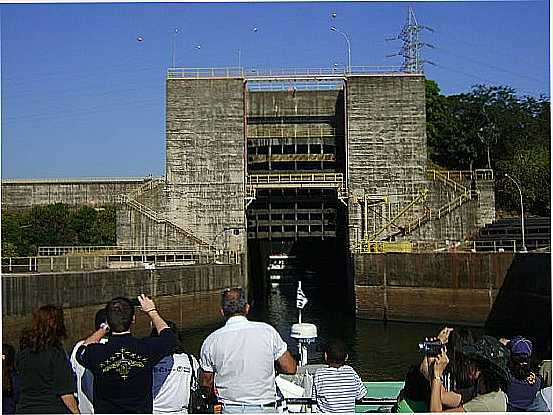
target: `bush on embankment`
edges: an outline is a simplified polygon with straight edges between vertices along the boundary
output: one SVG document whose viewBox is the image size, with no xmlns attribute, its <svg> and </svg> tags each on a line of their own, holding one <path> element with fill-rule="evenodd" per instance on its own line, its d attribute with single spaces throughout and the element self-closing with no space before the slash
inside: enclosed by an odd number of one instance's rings
<svg viewBox="0 0 553 415">
<path fill-rule="evenodd" d="M 37 255 L 39 246 L 60 246 L 93 245 L 111 246 L 116 244 L 116 206 L 110 205 L 99 208 L 93 208 L 85 206 L 73 207 L 60 203 L 55 204 L 35 206 L 30 209 L 19 211 L 2 211 L 2 257 L 31 256 Z"/>
</svg>

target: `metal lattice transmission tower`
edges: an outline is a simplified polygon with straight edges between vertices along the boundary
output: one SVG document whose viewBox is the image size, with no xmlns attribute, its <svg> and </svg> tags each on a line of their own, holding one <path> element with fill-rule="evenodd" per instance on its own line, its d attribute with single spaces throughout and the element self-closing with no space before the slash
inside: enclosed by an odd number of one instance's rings
<svg viewBox="0 0 553 415">
<path fill-rule="evenodd" d="M 431 48 L 435 47 L 433 45 L 423 42 L 420 33 L 424 29 L 434 32 L 432 28 L 418 24 L 414 11 L 410 5 L 408 8 L 408 16 L 400 34 L 393 38 L 385 40 L 401 40 L 403 44 L 399 52 L 388 56 L 388 57 L 399 56 L 403 56 L 404 60 L 402 67 L 402 71 L 410 73 L 424 73 L 424 63 L 428 63 L 434 65 L 432 62 L 422 59 L 422 48 L 426 46 Z"/>
</svg>

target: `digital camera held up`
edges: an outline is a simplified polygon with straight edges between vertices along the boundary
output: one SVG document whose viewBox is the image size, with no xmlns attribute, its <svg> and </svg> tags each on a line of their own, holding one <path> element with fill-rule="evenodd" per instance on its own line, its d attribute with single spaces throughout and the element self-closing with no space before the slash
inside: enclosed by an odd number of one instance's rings
<svg viewBox="0 0 553 415">
<path fill-rule="evenodd" d="M 418 344 L 418 349 L 423 355 L 432 357 L 437 356 L 440 354 L 443 347 L 444 346 L 440 340 L 434 340 L 430 341 L 426 341 L 420 342 Z"/>
</svg>

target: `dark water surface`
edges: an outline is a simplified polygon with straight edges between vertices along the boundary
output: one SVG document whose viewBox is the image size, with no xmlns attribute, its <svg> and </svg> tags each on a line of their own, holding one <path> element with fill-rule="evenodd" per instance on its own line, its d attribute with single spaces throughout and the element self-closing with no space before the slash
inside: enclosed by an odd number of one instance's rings
<svg viewBox="0 0 553 415">
<path fill-rule="evenodd" d="M 354 367 L 365 381 L 390 380 L 403 380 L 408 366 L 420 360 L 420 356 L 417 350 L 417 342 L 427 337 L 436 335 L 441 328 L 441 325 L 371 321 L 356 319 L 349 313 L 341 311 L 344 307 L 338 303 L 332 289 L 303 284 L 303 290 L 309 301 L 302 313 L 302 322 L 315 324 L 318 329 L 318 340 L 309 348 L 309 363 L 322 363 L 321 343 L 330 338 L 339 337 L 345 342 L 349 349 L 349 364 Z M 266 322 L 274 326 L 288 344 L 291 351 L 297 353 L 297 343 L 290 336 L 291 325 L 298 321 L 298 311 L 296 307 L 296 285 L 281 285 L 270 289 L 266 303 L 262 305 L 254 303 L 249 319 Z M 205 337 L 218 327 L 208 327 L 185 332 L 185 344 L 192 352 L 197 354 Z"/>
</svg>

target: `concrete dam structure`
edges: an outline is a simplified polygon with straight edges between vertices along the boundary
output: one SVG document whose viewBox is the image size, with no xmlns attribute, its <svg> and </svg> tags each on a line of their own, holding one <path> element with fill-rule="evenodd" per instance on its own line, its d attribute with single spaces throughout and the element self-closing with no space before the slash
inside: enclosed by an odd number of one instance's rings
<svg viewBox="0 0 553 415">
<path fill-rule="evenodd" d="M 314 270 L 342 274 L 348 259 L 370 250 L 381 241 L 387 241 L 386 249 L 392 250 L 404 240 L 463 240 L 495 218 L 493 172 L 489 170 L 453 173 L 428 169 L 426 143 L 425 80 L 423 75 L 406 73 L 373 73 L 368 70 L 351 73 L 319 72 L 248 72 L 228 70 L 176 70 L 169 70 L 166 82 L 166 179 L 135 194 L 118 213 L 118 243 L 122 245 L 170 246 L 188 243 L 214 250 L 230 250 L 249 255 L 250 272 L 263 281 L 270 253 L 298 254 Z M 309 255 L 314 250 L 324 255 Z"/>
<path fill-rule="evenodd" d="M 365 276 L 359 275 L 366 254 L 411 251 L 410 242 L 463 241 L 495 219 L 493 171 L 489 170 L 451 172 L 429 168 L 427 160 L 425 98 L 425 78 L 421 73 L 375 72 L 370 68 L 358 68 L 349 72 L 329 70 L 277 71 L 248 71 L 228 68 L 203 70 L 169 69 L 166 81 L 166 177 L 149 177 L 122 184 L 113 179 L 113 185 L 87 189 L 83 183 L 60 192 L 55 181 L 42 183 L 39 191 L 23 180 L 2 183 L 2 205 L 22 207 L 52 202 L 52 194 L 58 195 L 55 201 L 73 204 L 88 203 L 94 193 L 102 194 L 102 200 L 117 203 L 117 244 L 126 247 L 184 248 L 204 252 L 234 252 L 247 263 L 241 277 L 256 293 L 262 293 L 268 278 L 269 256 L 275 254 L 293 256 L 322 281 L 342 287 L 351 304 L 363 304 Z M 379 311 L 373 315 L 364 307 L 362 317 L 380 318 Z"/>
</svg>

